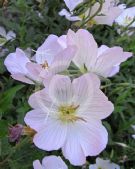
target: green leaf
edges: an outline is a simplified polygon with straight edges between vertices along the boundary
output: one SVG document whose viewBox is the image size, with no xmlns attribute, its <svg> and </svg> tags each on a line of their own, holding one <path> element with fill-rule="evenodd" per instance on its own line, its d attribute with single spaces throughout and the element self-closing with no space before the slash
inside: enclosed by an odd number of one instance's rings
<svg viewBox="0 0 135 169">
<path fill-rule="evenodd" d="M 12 103 L 13 99 L 15 96 L 17 91 L 18 91 L 24 87 L 24 85 L 18 85 L 16 86 L 11 88 L 6 91 L 0 95 L 0 111 L 2 112 L 6 112 L 10 107 Z"/>
<path fill-rule="evenodd" d="M 4 65 L 3 62 L 4 64 L 4 59 L 1 59 L 0 57 L 0 74 L 3 74 L 5 71 L 6 70 Z"/>
<path fill-rule="evenodd" d="M 6 120 L 0 120 L 0 138 L 2 138 L 6 136 L 8 132 L 8 125 Z"/>
</svg>

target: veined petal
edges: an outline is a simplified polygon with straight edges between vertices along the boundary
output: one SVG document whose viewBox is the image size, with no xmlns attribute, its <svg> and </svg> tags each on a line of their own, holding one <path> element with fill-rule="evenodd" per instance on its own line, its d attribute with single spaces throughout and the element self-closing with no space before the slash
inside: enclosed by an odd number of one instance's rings
<svg viewBox="0 0 135 169">
<path fill-rule="evenodd" d="M 58 105 L 58 106 L 71 104 L 73 94 L 71 82 L 70 78 L 66 76 L 61 75 L 57 75 L 53 77 L 50 83 L 49 88 L 49 94 L 54 103 Z"/>
<path fill-rule="evenodd" d="M 58 38 L 58 42 L 63 48 L 63 49 L 67 48 L 67 35 L 63 35 Z"/>
<path fill-rule="evenodd" d="M 34 84 L 34 82 L 23 74 L 19 73 L 15 73 L 17 74 L 12 74 L 11 77 L 16 80 L 29 84 Z"/>
<path fill-rule="evenodd" d="M 77 125 L 75 124 L 70 123 L 68 126 L 67 136 L 66 141 L 62 148 L 62 150 L 64 157 L 70 161 L 70 163 L 76 166 L 82 165 L 85 164 L 86 160 L 86 158 L 84 154 L 82 147 L 81 149 L 80 139 L 82 138 L 78 137 L 78 135 L 77 134 L 79 129 Z"/>
<path fill-rule="evenodd" d="M 43 159 L 42 163 L 44 167 L 44 169 L 68 169 L 68 168 L 60 156 L 56 157 L 58 156 L 51 155 L 53 156 L 48 156 Z"/>
<path fill-rule="evenodd" d="M 49 151 L 56 150 L 60 149 L 63 145 L 65 141 L 67 134 L 67 126 L 59 121 L 60 120 L 54 119 L 52 119 L 48 118 L 47 125 L 40 131 L 35 135 L 33 141 L 35 145 L 39 148 L 43 150 Z"/>
<path fill-rule="evenodd" d="M 17 48 L 15 53 L 10 53 L 5 60 L 5 61 L 4 63 L 8 70 L 11 74 L 16 74 L 20 73 L 25 75 L 26 73 L 27 75 L 27 70 L 26 65 L 29 61 L 30 63 L 30 61 L 25 54 L 21 49 Z"/>
<path fill-rule="evenodd" d="M 43 64 L 47 61 L 48 64 L 50 65 L 52 62 L 56 54 L 60 52 L 62 49 L 63 51 L 63 48 L 59 42 L 58 41 L 59 37 L 55 35 L 49 35 L 48 37 L 42 45 L 37 49 L 36 56 L 35 58 L 37 63 L 42 64 Z"/>
<path fill-rule="evenodd" d="M 77 129 L 75 133 L 77 138 L 80 138 L 79 141 L 80 144 L 82 149 L 85 156 L 95 156 L 102 152 L 105 148 L 107 144 L 108 140 L 108 134 L 105 128 L 100 121 L 96 120 L 95 120 L 91 118 L 91 120 L 86 122 L 78 121 L 76 124 L 76 129 Z"/>
<path fill-rule="evenodd" d="M 82 117 L 85 117 L 89 119 L 94 118 L 101 120 L 101 119 L 105 119 L 107 117 L 113 112 L 114 108 L 113 104 L 109 101 L 108 100 L 108 99 L 101 90 L 97 89 L 93 91 L 95 92 L 94 93 L 92 98 L 91 101 L 86 102 L 85 104 L 80 106 L 78 110 L 78 115 Z"/>
<path fill-rule="evenodd" d="M 123 49 L 120 47 L 112 47 L 114 48 L 110 48 L 106 50 L 99 56 L 93 71 L 94 71 L 98 74 L 104 77 L 110 76 L 109 75 L 112 71 L 112 70 L 115 65 L 119 65 L 120 63 L 125 61 L 126 59 L 127 61 L 127 58 L 132 56 L 132 53 L 127 52 L 123 52 Z"/>
<path fill-rule="evenodd" d="M 33 129 L 37 131 L 41 131 L 39 130 L 45 127 L 48 115 L 48 114 L 47 110 L 44 110 L 44 111 L 41 109 L 36 109 L 34 110 L 33 110 L 27 113 L 24 119 L 25 123 Z"/>
<path fill-rule="evenodd" d="M 79 70 L 86 71 L 88 70 L 85 70 L 85 66 L 86 68 L 86 69 L 90 70 L 93 65 L 96 62 L 98 49 L 97 48 L 97 44 L 94 39 L 92 35 L 88 31 L 83 29 L 79 29 L 76 33 L 71 30 L 68 31 L 67 38 L 67 43 L 71 45 L 76 45 L 77 47 L 77 51 L 75 57 L 73 58 L 73 62 L 81 69 Z"/>
<path fill-rule="evenodd" d="M 114 7 L 108 11 L 106 13 L 105 12 L 103 16 L 98 16 L 94 17 L 94 19 L 96 22 L 96 24 L 103 24 L 107 25 L 112 26 L 113 23 L 117 17 L 121 14 L 122 10 L 118 7 Z"/>
<path fill-rule="evenodd" d="M 76 51 L 76 47 L 74 46 L 70 46 L 68 47 L 61 52 L 56 55 L 51 65 L 50 66 L 49 72 L 50 71 L 55 74 L 59 73 L 67 69 L 69 66 L 73 57 L 75 56 Z"/>
<path fill-rule="evenodd" d="M 48 107 L 48 111 L 52 106 L 52 102 L 51 98 L 50 98 L 47 90 L 45 89 L 41 90 L 37 92 L 36 92 L 30 96 L 30 97 L 28 101 L 31 107 L 37 109 L 43 109 L 44 110 L 45 108 L 45 111 Z"/>
<path fill-rule="evenodd" d="M 26 69 L 27 67 L 28 72 L 27 76 L 31 78 L 30 79 L 34 80 L 35 82 L 42 83 L 43 79 L 40 75 L 40 74 L 43 70 L 42 66 L 38 64 L 30 62 L 26 64 Z"/>
<path fill-rule="evenodd" d="M 86 103 L 88 101 L 90 102 L 93 97 L 94 92 L 95 88 L 99 88 L 100 84 L 100 82 L 99 78 L 95 75 L 91 73 L 90 74 L 86 74 L 76 79 L 74 79 L 72 85 L 74 94 L 73 98 L 73 102 L 77 103 L 78 105 L 82 104 L 81 105 Z"/>
</svg>

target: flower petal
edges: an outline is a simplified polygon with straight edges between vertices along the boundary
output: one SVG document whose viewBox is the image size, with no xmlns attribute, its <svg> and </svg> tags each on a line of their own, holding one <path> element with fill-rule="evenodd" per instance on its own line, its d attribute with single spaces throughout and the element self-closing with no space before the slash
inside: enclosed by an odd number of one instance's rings
<svg viewBox="0 0 135 169">
<path fill-rule="evenodd" d="M 0 35 L 5 38 L 6 38 L 6 32 L 4 27 L 0 26 Z"/>
<path fill-rule="evenodd" d="M 42 89 L 44 90 L 41 90 L 37 92 L 36 92 L 30 96 L 29 100 L 28 101 L 31 107 L 37 109 L 44 109 L 42 110 L 46 109 L 45 110 L 48 108 L 49 110 L 52 104 L 52 102 L 46 89 Z"/>
<path fill-rule="evenodd" d="M 43 79 L 40 75 L 40 74 L 43 70 L 42 66 L 38 64 L 30 62 L 26 64 L 26 69 L 27 67 L 28 72 L 27 76 L 31 77 L 29 78 L 36 82 L 41 83 L 42 83 Z"/>
<path fill-rule="evenodd" d="M 33 141 L 36 146 L 41 149 L 48 151 L 57 150 L 62 147 L 65 141 L 67 133 L 67 126 L 59 121 L 60 120 L 53 119 L 55 120 L 48 118 L 48 120 L 46 126 L 39 132 L 35 135 Z"/>
<path fill-rule="evenodd" d="M 37 131 L 41 131 L 39 130 L 46 125 L 47 118 L 48 116 L 47 117 L 48 113 L 47 110 L 44 110 L 44 111 L 41 109 L 37 109 L 33 110 L 27 113 L 24 119 L 25 123 L 32 128 Z"/>
<path fill-rule="evenodd" d="M 34 162 L 33 160 L 33 165 L 34 169 L 43 169 L 43 168 L 39 160 L 35 160 Z"/>
<path fill-rule="evenodd" d="M 48 37 L 42 45 L 37 49 L 36 56 L 36 62 L 40 64 L 44 64 L 46 60 L 49 65 L 52 63 L 52 62 L 54 58 L 54 56 L 62 50 L 63 50 L 63 48 L 58 41 L 59 37 L 58 37 L 54 35 L 49 35 Z"/>
<path fill-rule="evenodd" d="M 23 74 L 19 73 L 15 73 L 17 74 L 12 74 L 11 77 L 16 80 L 29 84 L 34 84 L 34 82 Z"/>
<path fill-rule="evenodd" d="M 120 47 L 112 47 L 114 48 L 110 48 L 104 51 L 98 58 L 95 68 L 94 67 L 95 72 L 104 77 L 110 76 L 109 75 L 112 71 L 112 70 L 115 65 L 119 65 L 120 63 L 125 61 L 128 58 L 132 56 L 132 53 L 127 52 L 123 52 L 122 48 Z"/>
<path fill-rule="evenodd" d="M 88 31 L 83 29 L 79 29 L 75 34 L 72 30 L 69 30 L 67 36 L 68 44 L 72 45 L 76 45 L 77 47 L 77 51 L 75 57 L 73 59 L 74 63 L 82 70 L 86 69 L 84 68 L 86 67 L 89 71 L 94 63 L 95 64 L 97 57 L 97 44 L 94 39 L 92 35 Z"/>
<path fill-rule="evenodd" d="M 81 137 L 80 139 L 77 134 L 79 129 L 77 125 L 72 123 L 68 125 L 67 138 L 65 143 L 63 147 L 62 146 L 62 150 L 64 157 L 70 161 L 70 163 L 76 166 L 85 164 L 86 160 L 86 158 L 83 151 L 81 147 L 80 141 Z"/>
<path fill-rule="evenodd" d="M 75 46 L 73 47 L 74 46 L 70 46 L 68 47 L 61 52 L 56 55 L 50 67 L 49 71 L 50 71 L 55 74 L 59 73 L 67 69 L 69 66 L 72 59 L 75 55 L 76 51 L 76 47 Z"/>
<path fill-rule="evenodd" d="M 53 156 L 48 156 L 43 159 L 42 163 L 45 169 L 68 169 L 66 165 L 60 156 L 56 157 L 58 156 L 51 155 Z"/>
<path fill-rule="evenodd" d="M 70 11 L 74 10 L 74 8 L 78 5 L 84 1 L 82 0 L 64 0 L 64 1 L 66 5 L 70 10 Z"/>
<path fill-rule="evenodd" d="M 78 110 L 78 115 L 81 116 L 91 119 L 91 118 L 95 118 L 101 120 L 101 119 L 105 119 L 107 117 L 113 112 L 114 108 L 113 104 L 109 101 L 108 100 L 108 99 L 101 90 L 97 89 L 93 91 L 95 92 L 94 93 L 92 98 L 91 101 L 87 102 L 83 105 L 82 104 Z"/>
<path fill-rule="evenodd" d="M 76 21 L 83 20 L 81 18 L 77 16 L 73 16 L 71 12 L 69 12 L 65 9 L 62 9 L 59 13 L 60 16 L 65 16 L 66 19 L 70 21 Z"/>
<path fill-rule="evenodd" d="M 7 40 L 12 40 L 16 38 L 16 34 L 12 31 L 9 31 L 6 36 Z"/>
<path fill-rule="evenodd" d="M 81 105 L 87 102 L 87 101 L 91 102 L 89 101 L 93 98 L 94 90 L 95 88 L 99 88 L 100 84 L 100 82 L 99 78 L 95 75 L 91 73 L 90 74 L 86 74 L 76 79 L 74 79 L 72 85 L 74 94 L 73 98 L 73 102 L 77 103 L 78 105 L 82 104 Z"/>
<path fill-rule="evenodd" d="M 53 77 L 50 83 L 49 90 L 49 94 L 54 103 L 60 106 L 60 105 L 71 104 L 73 94 L 71 82 L 70 78 L 66 76 L 61 75 L 57 75 Z"/>
<path fill-rule="evenodd" d="M 10 53 L 5 60 L 5 61 L 4 63 L 10 73 L 13 74 L 20 73 L 25 75 L 27 74 L 26 63 L 30 62 L 30 61 L 26 56 L 25 54 L 21 49 L 17 48 L 15 53 Z"/>
<path fill-rule="evenodd" d="M 83 122 L 78 123 L 78 128 L 79 132 L 76 134 L 78 134 L 78 138 L 81 138 L 80 141 L 81 146 L 83 151 L 86 157 L 87 156 L 95 156 L 102 152 L 106 147 L 108 140 L 108 134 L 105 128 L 100 121 L 96 120 L 95 120 L 91 118 L 91 120 L 87 121 L 87 124 L 86 122 L 82 123 Z"/>
</svg>

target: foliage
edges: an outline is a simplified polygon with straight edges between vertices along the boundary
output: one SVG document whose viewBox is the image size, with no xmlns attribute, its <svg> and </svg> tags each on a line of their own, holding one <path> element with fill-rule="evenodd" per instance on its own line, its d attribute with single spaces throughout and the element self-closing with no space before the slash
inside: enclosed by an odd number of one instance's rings
<svg viewBox="0 0 135 169">
<path fill-rule="evenodd" d="M 110 139 L 107 147 L 103 153 L 101 153 L 101 157 L 108 158 L 122 166 L 121 169 L 128 169 L 135 168 L 135 140 L 133 140 L 132 135 L 134 132 L 130 125 L 135 124 L 135 58 L 133 58 L 122 64 L 120 73 L 103 84 L 102 89 L 113 103 L 115 106 L 115 110 L 111 116 L 104 122 L 104 124 L 108 130 Z M 11 144 L 8 140 L 8 127 L 18 123 L 24 124 L 23 119 L 26 112 L 30 109 L 27 101 L 30 94 L 34 89 L 34 87 L 23 85 L 16 81 L 14 81 L 6 70 L 3 63 L 5 56 L 0 58 L 0 90 L 1 88 L 0 100 L 0 168 L 9 169 L 31 169 L 33 160 L 42 158 L 49 153 L 37 149 L 32 143 L 31 138 L 23 136 L 18 144 Z M 41 44 L 49 34 L 63 35 L 71 25 L 71 23 L 57 14 L 64 5 L 60 0 L 44 0 L 40 3 L 35 0 L 10 0 L 5 6 L 0 8 L 0 23 L 8 30 L 12 30 L 16 33 L 17 37 L 13 42 L 6 43 L 5 47 L 9 49 L 9 52 L 13 52 L 17 46 L 25 50 L 28 47 L 35 49 Z M 90 29 L 89 30 L 94 36 L 99 45 L 104 44 L 109 46 L 118 45 L 124 48 L 124 50 L 135 52 L 135 35 L 129 36 L 122 36 L 117 33 L 116 27 L 102 26 L 97 25 Z M 128 0 L 127 4 L 130 6 L 134 6 L 135 4 L 132 0 Z M 88 162 L 92 163 L 95 161 L 95 157 L 89 157 Z M 69 169 L 78 168 L 72 166 L 67 162 Z M 61 155 L 61 151 L 53 153 Z M 39 18 L 39 11 L 41 16 Z"/>
</svg>

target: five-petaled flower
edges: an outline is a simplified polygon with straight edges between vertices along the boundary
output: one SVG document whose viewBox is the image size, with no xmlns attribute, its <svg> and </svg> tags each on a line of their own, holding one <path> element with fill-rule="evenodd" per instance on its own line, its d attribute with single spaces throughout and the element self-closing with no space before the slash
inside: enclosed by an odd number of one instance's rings
<svg viewBox="0 0 135 169">
<path fill-rule="evenodd" d="M 61 148 L 64 156 L 74 165 L 83 165 L 86 161 L 86 156 L 93 156 L 97 155 L 104 150 L 107 144 L 108 138 L 108 134 L 104 126 L 102 125 L 101 120 L 106 118 L 112 113 L 113 109 L 113 105 L 103 93 L 100 89 L 100 81 L 95 74 L 86 74 L 72 81 L 69 77 L 61 75 L 57 75 L 53 77 L 49 85 L 49 87 L 37 92 L 30 96 L 29 103 L 34 110 L 27 113 L 24 119 L 27 125 L 34 129 L 37 133 L 34 137 L 33 141 L 36 146 L 41 149 L 48 151 L 57 150 Z"/>
</svg>

